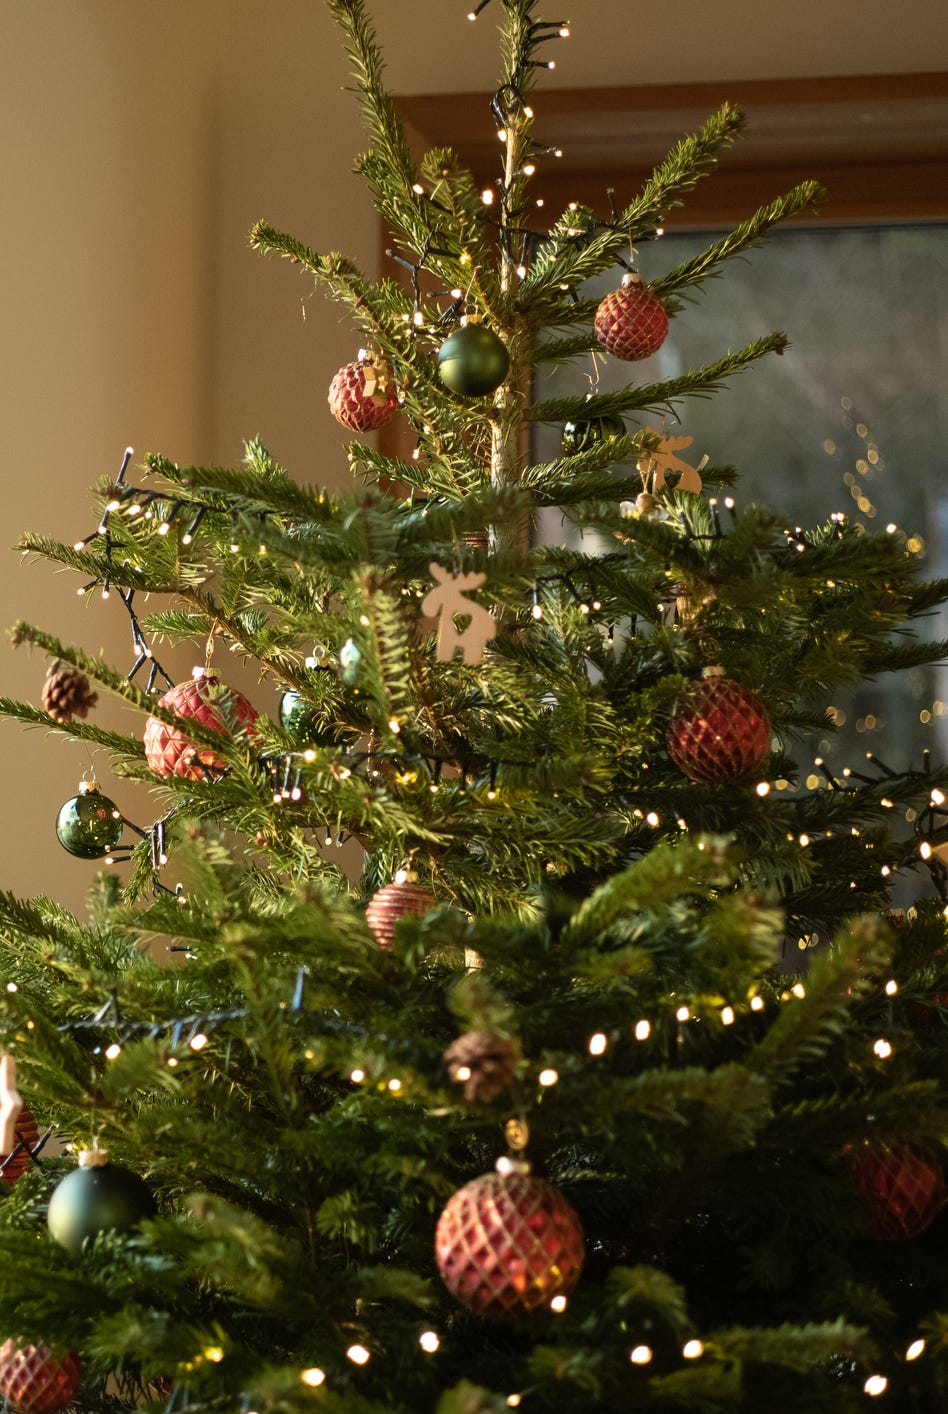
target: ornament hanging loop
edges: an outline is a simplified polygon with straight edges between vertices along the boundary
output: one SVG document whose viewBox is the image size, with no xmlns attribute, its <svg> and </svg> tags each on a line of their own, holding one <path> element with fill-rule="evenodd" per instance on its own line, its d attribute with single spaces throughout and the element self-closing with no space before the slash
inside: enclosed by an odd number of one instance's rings
<svg viewBox="0 0 948 1414">
<path fill-rule="evenodd" d="M 205 647 L 204 676 L 210 675 L 211 665 L 215 647 L 215 639 L 220 630 L 219 622 L 215 619 L 212 623 Z"/>
</svg>

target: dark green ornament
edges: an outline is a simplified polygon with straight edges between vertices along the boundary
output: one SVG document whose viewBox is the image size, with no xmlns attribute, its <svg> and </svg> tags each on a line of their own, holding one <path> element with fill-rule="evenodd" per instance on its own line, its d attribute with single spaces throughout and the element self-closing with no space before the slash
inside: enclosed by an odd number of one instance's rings
<svg viewBox="0 0 948 1414">
<path fill-rule="evenodd" d="M 610 437 L 625 435 L 626 428 L 622 418 L 615 416 L 606 415 L 589 419 L 577 419 L 565 422 L 561 436 L 561 444 L 564 455 L 571 456 L 591 449 Z"/>
<path fill-rule="evenodd" d="M 318 725 L 316 709 L 295 690 L 289 689 L 283 694 L 279 709 L 280 722 L 284 729 L 296 739 L 302 747 L 321 746 L 330 743 L 333 739 L 333 733 Z"/>
<path fill-rule="evenodd" d="M 63 847 L 74 856 L 86 859 L 98 859 L 104 857 L 117 846 L 122 836 L 124 823 L 115 803 L 91 786 L 67 801 L 60 809 L 56 824 L 56 834 Z"/>
<path fill-rule="evenodd" d="M 442 382 L 452 391 L 464 397 L 480 397 L 491 393 L 505 380 L 509 367 L 509 353 L 502 340 L 491 330 L 479 323 L 469 323 L 460 327 L 446 339 L 437 356 L 439 374 Z"/>
<path fill-rule="evenodd" d="M 78 1167 L 63 1178 L 52 1193 L 47 1210 L 48 1227 L 53 1238 L 70 1252 L 79 1253 L 85 1241 L 94 1239 L 99 1232 L 108 1231 L 126 1232 L 135 1228 L 143 1219 L 154 1215 L 156 1207 L 152 1193 L 143 1179 L 132 1171 L 108 1161 L 108 1152 L 103 1150 L 81 1152 Z"/>
</svg>

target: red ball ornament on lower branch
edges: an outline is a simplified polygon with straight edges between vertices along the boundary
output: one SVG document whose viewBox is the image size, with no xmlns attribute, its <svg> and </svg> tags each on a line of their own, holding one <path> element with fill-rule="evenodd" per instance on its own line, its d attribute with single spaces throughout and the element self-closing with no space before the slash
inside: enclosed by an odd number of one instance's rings
<svg viewBox="0 0 948 1414">
<path fill-rule="evenodd" d="M 12 1410 L 22 1414 L 53 1414 L 69 1405 L 77 1393 L 81 1379 L 81 1368 L 78 1356 L 72 1353 L 57 1358 L 45 1345 L 18 1345 L 7 1339 L 0 1348 L 0 1394 Z"/>
<path fill-rule="evenodd" d="M 639 361 L 656 353 L 667 337 L 669 324 L 667 311 L 659 297 L 633 272 L 625 277 L 620 288 L 606 295 L 599 304 L 595 318 L 595 333 L 600 345 L 610 354 L 626 361 Z"/>
<path fill-rule="evenodd" d="M 410 875 L 397 878 L 376 892 L 371 899 L 366 910 L 366 922 L 375 936 L 380 948 L 387 950 L 392 948 L 396 924 L 404 916 L 423 918 L 436 907 L 437 901 L 431 892 Z"/>
<path fill-rule="evenodd" d="M 173 687 L 160 698 L 157 705 L 224 735 L 234 726 L 251 731 L 257 714 L 249 701 L 238 692 L 222 684 L 219 679 L 201 669 L 195 669 L 192 679 Z M 208 747 L 191 742 L 183 731 L 152 715 L 147 720 L 144 733 L 145 757 L 152 769 L 160 776 L 177 776 L 192 780 L 207 780 L 226 769 L 226 762 Z"/>
<path fill-rule="evenodd" d="M 335 419 L 348 429 L 359 432 L 369 432 L 377 429 L 389 421 L 397 406 L 397 398 L 391 366 L 384 360 L 362 352 L 357 360 L 341 368 L 332 380 L 328 397 L 330 409 Z"/>
<path fill-rule="evenodd" d="M 529 1166 L 516 1160 L 501 1160 L 495 1173 L 486 1174 L 465 1185 L 449 1200 L 438 1221 L 435 1240 L 436 1258 L 442 1278 L 452 1295 L 473 1313 L 488 1320 L 513 1321 L 548 1305 L 556 1296 L 568 1296 L 579 1277 L 584 1259 L 584 1235 L 578 1216 L 560 1192 L 544 1180 L 529 1175 Z"/>
<path fill-rule="evenodd" d="M 666 742 L 669 755 L 683 773 L 696 782 L 724 784 L 742 782 L 756 772 L 770 753 L 771 723 L 767 709 L 757 696 L 744 686 L 726 677 L 721 667 L 705 668 L 703 681 L 685 690 L 678 701 L 667 730 Z"/>
<path fill-rule="evenodd" d="M 25 1170 L 33 1165 L 32 1153 L 39 1143 L 39 1130 L 36 1120 L 29 1109 L 24 1106 L 20 1111 L 15 1122 L 14 1138 L 15 1143 L 9 1154 L 0 1154 L 0 1164 L 2 1164 L 2 1178 L 11 1187 Z"/>
<path fill-rule="evenodd" d="M 865 1214 L 867 1229 L 871 1237 L 882 1240 L 911 1239 L 926 1230 L 938 1215 L 945 1203 L 946 1189 L 942 1156 L 937 1150 L 910 1142 L 889 1144 L 876 1142 L 849 1146 L 844 1150 L 846 1162 Z"/>
</svg>

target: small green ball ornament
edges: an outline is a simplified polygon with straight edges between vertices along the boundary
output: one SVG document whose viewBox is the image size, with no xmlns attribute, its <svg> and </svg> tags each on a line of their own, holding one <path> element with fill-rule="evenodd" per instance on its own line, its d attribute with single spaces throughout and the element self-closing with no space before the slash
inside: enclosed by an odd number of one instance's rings
<svg viewBox="0 0 948 1414">
<path fill-rule="evenodd" d="M 134 1229 L 143 1219 L 154 1215 L 156 1207 L 152 1193 L 143 1179 L 128 1169 L 110 1162 L 108 1150 L 90 1150 L 79 1153 L 79 1167 L 64 1177 L 53 1191 L 48 1205 L 47 1216 L 49 1230 L 53 1238 L 70 1252 L 79 1253 L 84 1243 L 103 1231 L 125 1232 Z"/>
<path fill-rule="evenodd" d="M 437 355 L 438 369 L 441 380 L 450 390 L 464 397 L 481 397 L 493 392 L 504 380 L 510 367 L 508 350 L 500 338 L 483 324 L 470 322 L 460 327 L 446 339 Z"/>
<path fill-rule="evenodd" d="M 56 824 L 56 834 L 62 846 L 74 856 L 85 859 L 101 859 L 118 845 L 122 837 L 124 822 L 114 802 L 99 792 L 95 782 L 83 784 L 78 794 L 64 803 L 59 812 Z"/>
<path fill-rule="evenodd" d="M 312 705 L 295 690 L 289 689 L 282 696 L 279 709 L 279 716 L 282 727 L 297 740 L 302 747 L 313 747 L 329 744 L 333 739 L 332 733 L 317 725 L 317 714 Z"/>
<path fill-rule="evenodd" d="M 625 435 L 626 428 L 621 417 L 606 415 L 589 419 L 579 419 L 568 421 L 563 426 L 561 437 L 561 444 L 564 455 L 570 456 L 592 449 L 608 438 Z"/>
</svg>

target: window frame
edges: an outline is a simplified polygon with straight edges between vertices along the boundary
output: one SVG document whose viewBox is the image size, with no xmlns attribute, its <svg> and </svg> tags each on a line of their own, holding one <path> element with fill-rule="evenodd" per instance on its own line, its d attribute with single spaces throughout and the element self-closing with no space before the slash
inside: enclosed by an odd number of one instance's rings
<svg viewBox="0 0 948 1414">
<path fill-rule="evenodd" d="M 744 135 L 721 155 L 715 174 L 698 184 L 674 212 L 673 223 L 683 229 L 733 224 L 800 180 L 817 179 L 828 193 L 813 220 L 850 223 L 944 220 L 948 215 L 948 72 L 912 73 L 538 91 L 536 135 L 537 144 L 562 146 L 564 157 L 543 159 L 531 190 L 553 215 L 572 199 L 604 212 L 608 187 L 616 190 L 619 203 L 631 198 L 671 146 L 726 101 L 745 109 L 749 120 Z M 450 146 L 481 181 L 492 182 L 499 173 L 498 146 L 487 94 L 402 95 L 395 100 L 414 147 Z"/>
</svg>

